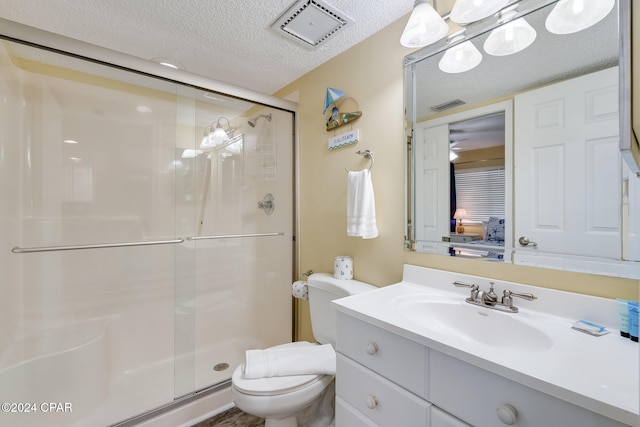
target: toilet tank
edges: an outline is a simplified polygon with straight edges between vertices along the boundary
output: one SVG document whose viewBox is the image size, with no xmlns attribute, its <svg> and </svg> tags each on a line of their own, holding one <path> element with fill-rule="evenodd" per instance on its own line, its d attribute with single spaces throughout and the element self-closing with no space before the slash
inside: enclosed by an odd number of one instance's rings
<svg viewBox="0 0 640 427">
<path fill-rule="evenodd" d="M 311 323 L 313 334 L 316 341 L 322 344 L 331 343 L 335 349 L 336 333 L 336 310 L 331 302 L 335 299 L 341 298 L 372 290 L 377 289 L 375 286 L 355 280 L 345 280 L 333 278 L 333 275 L 325 273 L 317 273 L 309 276 L 307 283 L 309 294 L 309 300 Z"/>
</svg>

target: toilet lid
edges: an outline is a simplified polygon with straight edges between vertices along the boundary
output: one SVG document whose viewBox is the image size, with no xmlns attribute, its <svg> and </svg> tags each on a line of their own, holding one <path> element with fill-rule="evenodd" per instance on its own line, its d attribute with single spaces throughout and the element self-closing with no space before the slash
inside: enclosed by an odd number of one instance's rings
<svg viewBox="0 0 640 427">
<path fill-rule="evenodd" d="M 317 381 L 325 375 L 321 374 L 288 376 L 251 379 L 245 379 L 241 365 L 236 368 L 232 376 L 232 382 L 234 387 L 241 392 L 250 395 L 274 395 L 290 393 L 299 389 L 304 388 Z M 307 345 L 311 346 L 316 344 L 298 342 L 294 343 L 290 343 L 277 346 L 270 348 L 283 348 Z"/>
</svg>

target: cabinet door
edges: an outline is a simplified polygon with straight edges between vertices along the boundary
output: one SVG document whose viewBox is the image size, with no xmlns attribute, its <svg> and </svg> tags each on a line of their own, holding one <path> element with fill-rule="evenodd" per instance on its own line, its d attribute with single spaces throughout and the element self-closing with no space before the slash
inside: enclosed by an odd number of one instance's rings
<svg viewBox="0 0 640 427">
<path fill-rule="evenodd" d="M 618 67 L 608 69 L 524 93 L 515 97 L 515 172 L 514 194 L 516 243 L 521 235 L 538 244 L 536 249 L 531 246 L 518 248 L 519 252 L 534 251 L 616 259 L 621 259 L 621 157 L 619 153 L 618 90 Z"/>
<path fill-rule="evenodd" d="M 430 427 L 471 427 L 470 425 L 458 419 L 434 406 L 432 406 L 430 416 Z"/>
</svg>

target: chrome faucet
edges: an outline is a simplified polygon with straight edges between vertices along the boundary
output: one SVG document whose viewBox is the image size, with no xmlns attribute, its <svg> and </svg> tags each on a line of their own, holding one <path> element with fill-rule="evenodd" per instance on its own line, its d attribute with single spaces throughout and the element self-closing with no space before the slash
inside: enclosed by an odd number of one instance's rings
<svg viewBox="0 0 640 427">
<path fill-rule="evenodd" d="M 466 302 L 475 305 L 481 306 L 487 308 L 494 309 L 511 313 L 516 313 L 520 310 L 513 305 L 513 297 L 523 298 L 524 299 L 530 301 L 537 299 L 537 297 L 529 293 L 518 293 L 508 290 L 504 290 L 502 298 L 498 301 L 497 295 L 494 291 L 494 282 L 489 282 L 490 288 L 488 292 L 481 290 L 477 284 L 471 284 L 459 281 L 454 281 L 453 285 L 457 287 L 466 287 L 471 288 L 471 293 L 470 297 L 465 299 Z"/>
</svg>

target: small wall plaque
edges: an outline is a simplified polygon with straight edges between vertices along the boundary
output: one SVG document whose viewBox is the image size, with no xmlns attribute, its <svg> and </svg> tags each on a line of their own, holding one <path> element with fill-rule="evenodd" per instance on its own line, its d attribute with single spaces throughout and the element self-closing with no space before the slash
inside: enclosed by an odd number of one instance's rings
<svg viewBox="0 0 640 427">
<path fill-rule="evenodd" d="M 359 128 L 336 136 L 328 139 L 328 149 L 332 150 L 356 143 L 359 141 Z"/>
</svg>

